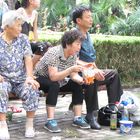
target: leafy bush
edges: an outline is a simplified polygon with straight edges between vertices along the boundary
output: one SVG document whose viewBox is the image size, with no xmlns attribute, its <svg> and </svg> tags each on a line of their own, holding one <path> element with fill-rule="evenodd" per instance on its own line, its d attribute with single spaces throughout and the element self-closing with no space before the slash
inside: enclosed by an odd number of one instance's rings
<svg viewBox="0 0 140 140">
<path fill-rule="evenodd" d="M 137 17 L 140 17 L 140 8 L 139 6 L 136 10 L 125 19 L 118 18 L 118 20 L 111 25 L 110 30 L 111 34 L 126 35 L 131 35 L 140 36 L 139 29 L 140 31 L 140 18 Z"/>
</svg>

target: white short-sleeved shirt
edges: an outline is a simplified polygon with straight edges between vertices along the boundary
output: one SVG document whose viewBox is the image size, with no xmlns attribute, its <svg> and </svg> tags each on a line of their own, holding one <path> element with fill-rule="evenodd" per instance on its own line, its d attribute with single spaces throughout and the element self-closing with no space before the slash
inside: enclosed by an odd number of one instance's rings
<svg viewBox="0 0 140 140">
<path fill-rule="evenodd" d="M 33 24 L 38 13 L 36 10 L 33 10 L 33 11 L 31 16 L 27 15 L 27 14 L 24 8 L 22 8 L 22 7 L 17 10 L 21 15 L 22 13 L 24 20 L 24 21 L 31 24 L 32 27 L 33 25 Z"/>
</svg>

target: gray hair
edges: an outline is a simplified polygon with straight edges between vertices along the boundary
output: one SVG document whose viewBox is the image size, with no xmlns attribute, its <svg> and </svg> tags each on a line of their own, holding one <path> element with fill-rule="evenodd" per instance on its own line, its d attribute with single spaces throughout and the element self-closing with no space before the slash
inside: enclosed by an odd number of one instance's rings
<svg viewBox="0 0 140 140">
<path fill-rule="evenodd" d="M 11 10 L 7 12 L 3 15 L 2 20 L 2 24 L 1 28 L 4 29 L 8 24 L 8 26 L 12 26 L 13 24 L 16 20 L 20 20 L 24 21 L 22 15 L 15 10 Z"/>
</svg>

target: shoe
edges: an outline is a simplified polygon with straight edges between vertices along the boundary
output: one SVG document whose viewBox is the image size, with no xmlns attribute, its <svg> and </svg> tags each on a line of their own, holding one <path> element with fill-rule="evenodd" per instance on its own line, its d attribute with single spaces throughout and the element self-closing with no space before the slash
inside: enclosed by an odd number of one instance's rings
<svg viewBox="0 0 140 140">
<path fill-rule="evenodd" d="M 48 120 L 44 127 L 46 129 L 51 132 L 56 133 L 62 132 L 60 131 L 62 130 L 58 127 L 57 122 L 56 120 Z"/>
<path fill-rule="evenodd" d="M 83 129 L 87 129 L 90 128 L 90 125 L 86 123 L 86 121 L 81 117 L 79 117 L 75 120 L 74 120 L 72 125 L 75 126 L 79 127 Z"/>
<path fill-rule="evenodd" d="M 8 131 L 8 129 L 1 129 L 0 132 L 1 130 L 0 135 L 0 140 L 9 140 L 10 139 L 10 135 Z"/>
<path fill-rule="evenodd" d="M 27 128 L 25 132 L 25 137 L 27 138 L 31 138 L 35 136 L 35 132 L 33 128 Z"/>
<path fill-rule="evenodd" d="M 101 128 L 101 127 L 97 120 L 98 116 L 97 118 L 97 112 L 94 111 L 93 113 L 88 113 L 85 118 L 86 122 L 90 125 L 91 129 L 93 129 L 100 130 Z"/>
</svg>

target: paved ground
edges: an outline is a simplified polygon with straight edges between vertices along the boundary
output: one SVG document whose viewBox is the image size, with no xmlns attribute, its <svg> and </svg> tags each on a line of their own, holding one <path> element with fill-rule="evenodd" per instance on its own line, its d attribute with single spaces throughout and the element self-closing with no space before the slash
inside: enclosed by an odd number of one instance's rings
<svg viewBox="0 0 140 140">
<path fill-rule="evenodd" d="M 55 134 L 49 132 L 43 128 L 46 119 L 45 108 L 45 98 L 43 97 L 40 98 L 40 103 L 38 111 L 37 110 L 35 121 L 36 137 L 30 140 L 80 140 L 78 139 L 85 140 L 113 140 L 111 139 L 120 140 L 125 140 L 123 139 L 132 140 L 140 140 L 140 127 L 134 127 L 131 135 L 122 135 L 119 133 L 119 129 L 115 131 L 111 131 L 108 127 L 102 127 L 102 130 L 96 131 L 98 130 L 94 130 L 88 129 L 89 130 L 84 130 L 77 128 L 76 128 L 71 125 L 72 123 L 73 114 L 72 111 L 68 111 L 68 107 L 71 100 L 71 95 L 66 95 L 63 99 L 60 95 L 59 97 L 56 112 L 56 118 L 58 121 L 59 126 L 61 127 L 62 131 L 63 132 Z M 15 114 L 13 115 L 13 119 L 10 123 L 9 121 L 8 124 L 11 136 L 11 140 L 17 140 L 17 139 L 21 140 L 25 140 L 24 134 L 25 116 L 25 112 L 23 109 L 22 113 Z M 106 105 L 107 103 L 107 98 L 106 91 L 100 91 L 99 94 L 99 101 L 100 107 Z M 131 92 L 140 97 L 140 88 L 136 88 L 138 89 L 130 89 L 124 91 L 130 93 Z M 16 100 L 17 101 L 10 101 L 10 105 L 17 105 L 22 108 L 21 101 L 17 100 Z M 83 112 L 85 112 L 85 104 L 83 107 Z"/>
</svg>

